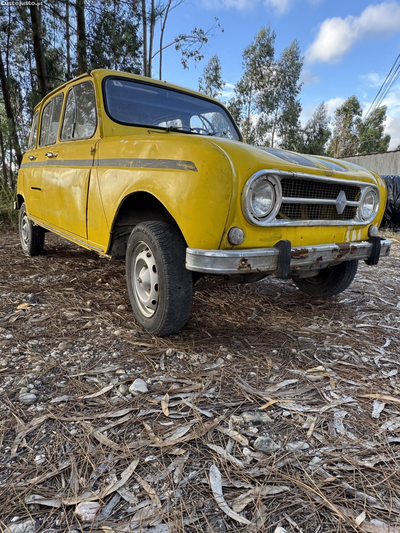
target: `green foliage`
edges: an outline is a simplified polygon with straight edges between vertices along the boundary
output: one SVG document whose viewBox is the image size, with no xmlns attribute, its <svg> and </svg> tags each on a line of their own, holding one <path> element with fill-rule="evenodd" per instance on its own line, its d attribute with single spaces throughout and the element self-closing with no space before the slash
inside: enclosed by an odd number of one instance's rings
<svg viewBox="0 0 400 533">
<path fill-rule="evenodd" d="M 277 144 L 284 148 L 295 149 L 298 142 L 299 119 L 301 111 L 301 106 L 298 96 L 301 90 L 299 80 L 303 63 L 298 42 L 294 41 L 283 52 L 279 59 L 275 59 L 275 33 L 269 27 L 260 29 L 252 44 L 245 48 L 243 55 L 243 75 L 235 87 L 235 96 L 229 103 L 229 108 L 238 120 L 246 141 L 253 144 L 273 146 Z"/>
<path fill-rule="evenodd" d="M 89 57 L 90 69 L 101 68 L 106 68 L 131 72 L 138 74 L 141 72 L 141 41 L 138 36 L 139 28 L 139 24 L 135 17 L 135 13 L 125 7 L 123 12 L 105 7 L 97 15 L 88 36 Z"/>
<path fill-rule="evenodd" d="M 326 155 L 326 145 L 331 135 L 331 131 L 329 127 L 329 120 L 327 112 L 327 106 L 325 103 L 321 103 L 314 112 L 312 116 L 308 121 L 304 129 L 301 133 L 298 146 L 298 149 L 301 153 L 319 155 Z"/>
<path fill-rule="evenodd" d="M 13 191 L 9 188 L 4 185 L 0 187 L 0 227 L 10 226 L 16 229 L 18 222 L 18 212 L 13 209 L 13 203 L 15 199 L 15 195 Z"/>
<path fill-rule="evenodd" d="M 356 96 L 350 96 L 335 112 L 335 118 L 333 136 L 328 151 L 329 155 L 337 158 L 360 154 L 364 154 L 374 152 L 386 152 L 390 142 L 390 135 L 384 135 L 384 123 L 386 119 L 386 106 L 382 106 L 378 108 L 365 120 L 362 119 L 362 108 L 360 103 Z"/>
<path fill-rule="evenodd" d="M 222 69 L 220 61 L 217 55 L 213 55 L 206 66 L 203 71 L 203 76 L 199 78 L 199 91 L 213 98 L 218 98 L 216 97 L 221 96 L 223 88 L 225 84 L 222 77 Z"/>
</svg>

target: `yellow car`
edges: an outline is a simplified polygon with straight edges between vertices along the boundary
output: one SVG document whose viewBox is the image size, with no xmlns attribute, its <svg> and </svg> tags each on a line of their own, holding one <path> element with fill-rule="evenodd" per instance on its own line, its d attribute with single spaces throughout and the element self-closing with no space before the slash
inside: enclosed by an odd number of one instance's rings
<svg viewBox="0 0 400 533">
<path fill-rule="evenodd" d="M 117 71 L 96 70 L 70 81 L 52 92 L 36 107 L 28 147 L 19 172 L 16 207 L 19 211 L 19 227 L 22 250 L 30 256 L 42 253 L 46 229 L 109 258 L 125 259 L 127 286 L 132 309 L 138 322 L 144 329 L 157 335 L 168 335 L 184 327 L 190 313 L 194 281 L 201 273 L 235 276 L 241 281 L 255 281 L 270 274 L 280 278 L 291 278 L 302 291 L 317 296 L 333 296 L 347 288 L 354 278 L 359 259 L 375 265 L 381 256 L 389 254 L 391 243 L 378 237 L 378 228 L 386 205 L 386 186 L 379 176 L 348 162 L 247 145 L 229 113 L 219 101 L 181 87 Z"/>
</svg>

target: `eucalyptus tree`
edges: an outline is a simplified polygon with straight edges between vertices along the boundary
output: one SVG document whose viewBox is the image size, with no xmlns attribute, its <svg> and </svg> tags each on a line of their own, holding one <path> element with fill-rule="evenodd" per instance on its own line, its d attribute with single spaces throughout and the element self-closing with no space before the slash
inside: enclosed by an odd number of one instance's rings
<svg viewBox="0 0 400 533">
<path fill-rule="evenodd" d="M 313 114 L 307 122 L 304 128 L 301 132 L 301 137 L 299 141 L 298 150 L 305 154 L 324 155 L 326 154 L 327 143 L 331 135 L 331 130 L 329 126 L 329 121 L 327 105 L 325 103 L 321 103 L 316 109 Z"/>
<path fill-rule="evenodd" d="M 213 98 L 217 98 L 222 95 L 223 88 L 226 84 L 222 77 L 222 70 L 221 63 L 217 55 L 213 55 L 205 67 L 203 71 L 203 75 L 199 79 L 199 91 Z"/>
</svg>

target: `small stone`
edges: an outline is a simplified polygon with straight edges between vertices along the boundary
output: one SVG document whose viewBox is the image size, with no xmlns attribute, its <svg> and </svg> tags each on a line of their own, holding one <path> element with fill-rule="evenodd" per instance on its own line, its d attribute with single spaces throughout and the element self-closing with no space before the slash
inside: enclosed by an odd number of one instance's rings
<svg viewBox="0 0 400 533">
<path fill-rule="evenodd" d="M 304 450 L 309 448 L 310 447 L 308 443 L 306 442 L 300 441 L 296 441 L 298 442 L 292 442 L 285 445 L 285 449 L 288 451 L 293 452 Z"/>
<path fill-rule="evenodd" d="M 37 401 L 37 397 L 36 395 L 31 393 L 26 392 L 21 394 L 20 393 L 19 398 L 20 402 L 27 405 L 31 405 L 35 403 Z"/>
<path fill-rule="evenodd" d="M 261 412 L 245 412 L 240 415 L 240 418 L 244 421 L 242 422 L 257 424 L 264 424 L 273 422 L 273 421 L 269 416 L 267 413 Z"/>
<path fill-rule="evenodd" d="M 121 311 L 125 311 L 127 310 L 127 306 L 122 304 L 118 306 L 117 309 L 117 310 Z"/>
<path fill-rule="evenodd" d="M 148 393 L 148 388 L 146 383 L 143 379 L 139 378 L 137 378 L 129 388 L 129 392 L 133 393 L 134 392 Z"/>
<path fill-rule="evenodd" d="M 118 391 L 123 395 L 125 395 L 128 391 L 128 386 L 125 384 L 121 384 L 120 386 L 119 384 Z"/>
<path fill-rule="evenodd" d="M 22 522 L 10 524 L 9 524 L 7 529 L 5 530 L 9 533 L 35 533 L 36 528 L 35 525 L 35 521 L 30 519 L 29 519 Z"/>
<path fill-rule="evenodd" d="M 101 506 L 99 502 L 83 502 L 78 504 L 75 510 L 75 514 L 84 522 L 93 522 Z"/>
<path fill-rule="evenodd" d="M 281 448 L 280 447 L 280 446 L 274 442 L 271 438 L 267 437 L 259 437 L 255 440 L 254 445 L 254 447 L 256 450 L 270 455 L 274 453 Z"/>
<path fill-rule="evenodd" d="M 62 351 L 66 351 L 68 348 L 68 343 L 63 341 L 64 342 L 60 342 L 58 346 L 58 349 Z"/>
</svg>

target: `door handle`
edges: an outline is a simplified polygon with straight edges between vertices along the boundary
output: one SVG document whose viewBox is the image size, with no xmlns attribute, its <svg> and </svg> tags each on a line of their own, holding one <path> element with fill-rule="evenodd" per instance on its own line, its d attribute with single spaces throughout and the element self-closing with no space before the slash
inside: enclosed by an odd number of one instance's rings
<svg viewBox="0 0 400 533">
<path fill-rule="evenodd" d="M 37 159 L 37 156 L 31 155 L 27 158 L 31 161 L 33 161 Z"/>
<path fill-rule="evenodd" d="M 58 156 L 58 153 L 48 152 L 47 151 L 44 155 L 50 158 L 53 158 L 54 156 L 54 158 Z"/>
</svg>

